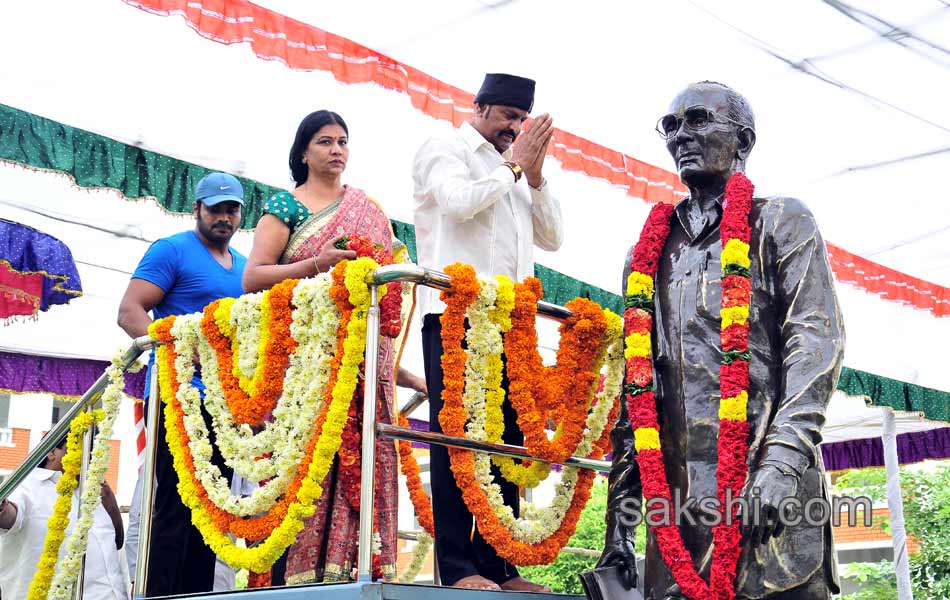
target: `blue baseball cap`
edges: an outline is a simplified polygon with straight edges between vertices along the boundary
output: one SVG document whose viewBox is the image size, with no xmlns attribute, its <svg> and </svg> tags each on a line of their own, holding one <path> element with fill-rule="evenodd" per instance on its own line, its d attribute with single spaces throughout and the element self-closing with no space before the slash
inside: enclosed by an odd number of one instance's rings
<svg viewBox="0 0 950 600">
<path fill-rule="evenodd" d="M 232 175 L 220 172 L 215 172 L 207 175 L 200 180 L 196 189 L 196 200 L 200 201 L 206 206 L 213 206 L 225 201 L 234 201 L 244 206 L 244 192 L 241 183 Z"/>
</svg>

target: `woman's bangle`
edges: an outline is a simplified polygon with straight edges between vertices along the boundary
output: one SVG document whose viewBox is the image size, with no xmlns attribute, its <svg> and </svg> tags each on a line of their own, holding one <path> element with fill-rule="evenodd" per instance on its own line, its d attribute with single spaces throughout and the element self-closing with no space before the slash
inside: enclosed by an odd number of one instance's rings
<svg viewBox="0 0 950 600">
<path fill-rule="evenodd" d="M 317 261 L 317 257 L 315 256 L 316 255 L 312 256 L 313 263 L 316 270 L 316 274 L 320 274 L 321 272 L 319 265 Z"/>
</svg>

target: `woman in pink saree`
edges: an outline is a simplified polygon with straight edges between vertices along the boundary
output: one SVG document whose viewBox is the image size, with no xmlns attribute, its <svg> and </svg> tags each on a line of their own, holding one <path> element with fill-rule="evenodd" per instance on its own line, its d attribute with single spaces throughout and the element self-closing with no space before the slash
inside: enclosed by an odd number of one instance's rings
<svg viewBox="0 0 950 600">
<path fill-rule="evenodd" d="M 245 292 L 267 289 L 286 278 L 303 278 L 329 271 L 339 260 L 355 258 L 355 252 L 337 249 L 334 244 L 343 236 L 362 235 L 392 252 L 396 262 L 409 261 L 405 245 L 394 238 L 390 222 L 378 203 L 359 189 L 340 183 L 348 157 L 348 130 L 342 118 L 334 112 L 322 110 L 308 115 L 299 126 L 289 159 L 290 168 L 297 187 L 291 192 L 280 192 L 269 199 L 255 230 L 254 242 L 243 277 Z M 286 555 L 286 583 L 348 581 L 356 561 L 359 514 L 350 504 L 339 481 L 339 467 L 335 464 L 323 484 L 324 493 L 318 501 L 316 511 Z M 394 442 L 377 438 L 376 447 L 375 516 L 377 524 L 380 572 L 385 579 L 394 580 L 397 546 L 397 457 Z M 390 424 L 394 419 L 395 384 L 425 392 L 425 380 L 401 369 L 393 380 L 400 340 L 380 337 L 377 419 Z M 403 303 L 408 308 L 412 296 Z"/>
</svg>

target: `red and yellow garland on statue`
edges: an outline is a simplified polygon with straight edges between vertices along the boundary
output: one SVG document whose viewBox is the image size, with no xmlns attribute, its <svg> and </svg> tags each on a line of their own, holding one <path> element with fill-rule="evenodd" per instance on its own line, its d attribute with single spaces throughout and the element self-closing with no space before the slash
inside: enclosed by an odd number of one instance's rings
<svg viewBox="0 0 950 600">
<path fill-rule="evenodd" d="M 728 489 L 736 498 L 744 485 L 748 469 L 746 462 L 749 428 L 747 417 L 749 382 L 748 324 L 751 296 L 749 245 L 751 230 L 749 223 L 753 185 L 742 173 L 737 173 L 727 182 L 721 227 L 722 253 L 721 363 L 717 483 L 720 509 L 725 517 L 725 494 Z M 657 203 L 651 211 L 632 256 L 625 299 L 624 326 L 627 368 L 625 389 L 646 507 L 654 497 L 672 501 L 664 466 L 653 384 L 652 346 L 654 281 L 660 256 L 669 233 L 673 206 Z M 664 561 L 684 594 L 694 600 L 732 599 L 735 595 L 736 567 L 740 551 L 740 526 L 735 512 L 713 529 L 713 554 L 709 584 L 701 578 L 675 524 L 651 527 Z"/>
</svg>

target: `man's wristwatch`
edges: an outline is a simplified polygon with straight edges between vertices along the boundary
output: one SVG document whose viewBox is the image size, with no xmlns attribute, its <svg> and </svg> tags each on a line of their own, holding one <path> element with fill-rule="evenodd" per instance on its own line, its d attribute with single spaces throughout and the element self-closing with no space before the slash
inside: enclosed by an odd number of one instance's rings
<svg viewBox="0 0 950 600">
<path fill-rule="evenodd" d="M 523 173 L 523 170 L 520 165 L 512 161 L 507 161 L 502 164 L 509 168 L 512 172 L 515 178 L 516 183 L 520 179 Z"/>
<path fill-rule="evenodd" d="M 547 183 L 546 179 L 542 177 L 541 183 L 536 187 L 530 184 L 530 182 L 529 181 L 529 186 L 533 189 L 537 191 L 541 191 L 546 187 Z"/>
</svg>

